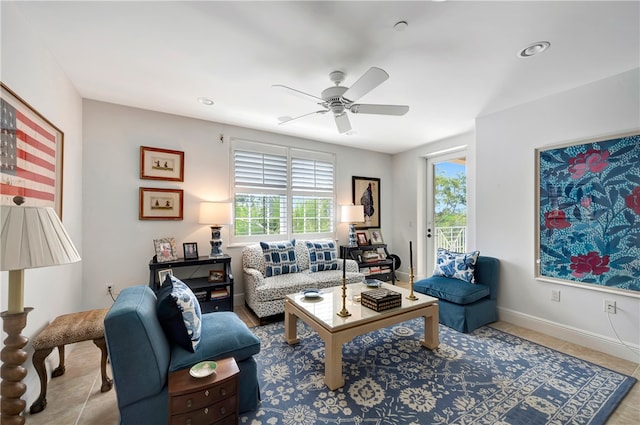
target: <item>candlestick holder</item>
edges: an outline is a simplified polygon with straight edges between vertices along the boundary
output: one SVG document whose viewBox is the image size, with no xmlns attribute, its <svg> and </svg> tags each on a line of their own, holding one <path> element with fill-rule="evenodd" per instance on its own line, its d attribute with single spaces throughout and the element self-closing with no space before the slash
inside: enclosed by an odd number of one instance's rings
<svg viewBox="0 0 640 425">
<path fill-rule="evenodd" d="M 351 316 L 351 314 L 346 308 L 346 278 L 342 277 L 342 310 L 336 314 L 341 317 L 346 317 Z"/>
<path fill-rule="evenodd" d="M 414 301 L 418 299 L 418 298 L 414 293 L 413 288 L 414 276 L 413 267 L 410 267 L 409 272 L 409 277 L 410 295 L 406 297 L 408 299 Z"/>
</svg>

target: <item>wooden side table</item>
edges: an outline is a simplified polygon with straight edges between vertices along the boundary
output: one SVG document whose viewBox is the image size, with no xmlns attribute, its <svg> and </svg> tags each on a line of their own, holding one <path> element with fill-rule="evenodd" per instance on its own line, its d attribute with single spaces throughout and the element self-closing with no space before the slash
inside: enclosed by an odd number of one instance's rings
<svg viewBox="0 0 640 425">
<path fill-rule="evenodd" d="M 169 400 L 169 425 L 197 425 L 202 424 L 223 425 L 238 424 L 238 407 L 239 369 L 233 357 L 231 357 L 215 361 L 217 364 L 216 373 L 204 378 L 194 378 L 189 373 L 189 368 L 170 373 L 168 386 Z"/>
</svg>

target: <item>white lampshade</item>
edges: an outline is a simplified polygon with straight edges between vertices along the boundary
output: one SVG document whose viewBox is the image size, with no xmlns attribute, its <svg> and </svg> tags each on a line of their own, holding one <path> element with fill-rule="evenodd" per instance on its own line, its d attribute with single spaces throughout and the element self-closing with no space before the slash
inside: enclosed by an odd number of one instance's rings
<svg viewBox="0 0 640 425">
<path fill-rule="evenodd" d="M 200 206 L 199 223 L 209 225 L 227 225 L 232 223 L 232 204 L 227 202 L 201 202 Z"/>
<path fill-rule="evenodd" d="M 341 205 L 341 221 L 344 223 L 357 223 L 365 221 L 364 214 L 364 205 Z"/>
<path fill-rule="evenodd" d="M 48 207 L 1 206 L 1 213 L 0 270 L 5 271 L 26 269 L 66 264 L 80 261 L 81 258 L 74 245 L 54 210 Z"/>
</svg>

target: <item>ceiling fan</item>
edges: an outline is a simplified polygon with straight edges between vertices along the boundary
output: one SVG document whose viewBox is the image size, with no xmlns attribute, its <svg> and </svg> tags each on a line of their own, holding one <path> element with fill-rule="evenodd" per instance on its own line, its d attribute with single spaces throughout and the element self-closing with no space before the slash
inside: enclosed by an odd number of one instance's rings
<svg viewBox="0 0 640 425">
<path fill-rule="evenodd" d="M 294 118 L 282 118 L 280 124 L 285 124 L 298 119 L 315 114 L 324 114 L 329 112 L 333 114 L 339 133 L 346 133 L 352 129 L 349 119 L 346 112 L 365 114 L 394 115 L 401 116 L 408 112 L 410 106 L 404 105 L 360 104 L 354 103 L 389 78 L 389 74 L 380 68 L 372 67 L 349 88 L 339 85 L 343 82 L 345 74 L 340 71 L 334 71 L 329 74 L 329 78 L 336 85 L 323 90 L 319 97 L 282 85 L 273 85 L 273 87 L 286 90 L 291 93 L 301 95 L 314 101 L 323 108 Z"/>
</svg>

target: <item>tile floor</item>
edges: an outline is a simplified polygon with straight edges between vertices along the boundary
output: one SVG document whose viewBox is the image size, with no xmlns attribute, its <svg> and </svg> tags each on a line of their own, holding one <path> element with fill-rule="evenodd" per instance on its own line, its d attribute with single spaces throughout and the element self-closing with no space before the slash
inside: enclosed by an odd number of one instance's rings
<svg viewBox="0 0 640 425">
<path fill-rule="evenodd" d="M 89 341 L 67 346 L 66 365 L 66 374 L 49 381 L 47 395 L 48 405 L 44 411 L 34 415 L 26 414 L 26 425 L 117 425 L 119 421 L 115 389 L 105 393 L 100 392 L 101 378 L 99 368 L 100 350 Z M 496 328 L 571 355 L 640 379 L 640 365 L 618 358 L 504 322 L 498 322 L 492 325 Z M 640 383 L 637 383 L 607 422 L 607 425 L 628 425 L 640 423 Z M 236 308 L 236 313 L 251 327 L 256 326 L 258 322 L 256 317 L 243 306 Z"/>
</svg>

